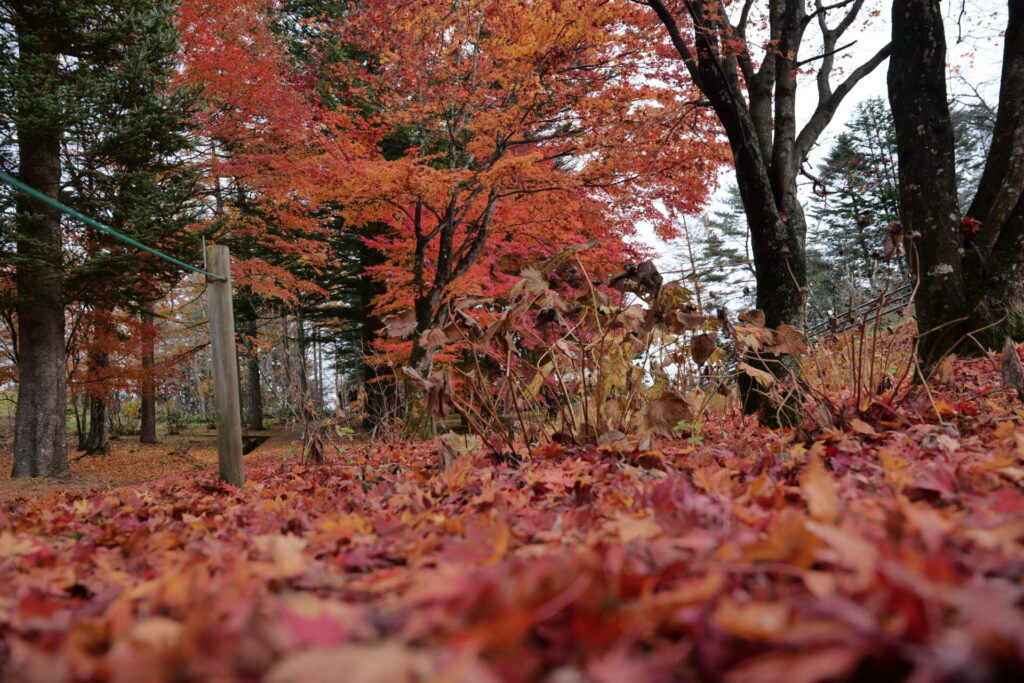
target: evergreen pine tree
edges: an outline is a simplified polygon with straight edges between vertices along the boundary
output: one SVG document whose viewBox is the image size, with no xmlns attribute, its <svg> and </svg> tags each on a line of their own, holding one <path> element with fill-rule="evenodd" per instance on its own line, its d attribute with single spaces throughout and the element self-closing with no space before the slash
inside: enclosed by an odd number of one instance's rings
<svg viewBox="0 0 1024 683">
<path fill-rule="evenodd" d="M 17 161 L 17 172 L 25 183 L 154 246 L 182 253 L 183 226 L 196 181 L 181 156 L 186 143 L 189 93 L 171 93 L 177 47 L 172 0 L 95 0 L 71 3 L 34 3 L 0 0 L 0 33 L 4 39 L 0 83 L 0 121 L 9 122 L 4 139 L 13 141 L 4 158 Z M 173 269 L 77 224 L 42 204 L 8 194 L 5 199 L 16 204 L 16 220 L 5 222 L 3 261 L 16 267 L 14 299 L 18 322 L 19 399 L 15 432 L 14 476 L 52 476 L 67 472 L 65 436 L 66 369 L 64 331 L 64 308 L 71 300 L 107 308 L 135 306 L 160 294 L 157 282 L 173 278 Z"/>
</svg>

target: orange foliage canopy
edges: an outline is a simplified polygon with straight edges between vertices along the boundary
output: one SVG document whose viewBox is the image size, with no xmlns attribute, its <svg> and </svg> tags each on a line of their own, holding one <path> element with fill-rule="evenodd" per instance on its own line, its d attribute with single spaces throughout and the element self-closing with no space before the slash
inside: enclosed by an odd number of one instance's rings
<svg viewBox="0 0 1024 683">
<path fill-rule="evenodd" d="M 321 110 L 308 80 L 290 65 L 286 43 L 269 29 L 277 13 L 275 0 L 241 0 L 229 3 L 181 0 L 177 20 L 183 37 L 182 64 L 178 86 L 202 89 L 206 107 L 196 115 L 211 198 L 211 222 L 217 222 L 216 239 L 237 244 L 233 269 L 236 283 L 259 294 L 296 304 L 298 292 L 320 292 L 320 288 L 281 263 L 291 263 L 318 269 L 329 266 L 332 258 L 326 243 L 327 232 L 312 212 L 318 200 L 313 178 L 309 174 L 310 164 L 322 140 L 322 124 L 317 120 Z"/>
<path fill-rule="evenodd" d="M 505 293 L 524 261 L 549 256 L 569 244 L 597 242 L 582 258 L 599 277 L 637 254 L 624 241 L 644 221 L 664 237 L 674 234 L 674 217 L 701 209 L 726 154 L 713 123 L 674 60 L 663 59 L 656 50 L 659 27 L 629 2 L 497 2 L 474 0 L 458 4 L 429 0 L 398 4 L 377 0 L 358 4 L 344 18 L 315 18 L 308 34 L 342 45 L 359 58 L 328 62 L 312 43 L 313 63 L 305 74 L 288 63 L 286 46 L 268 27 L 274 12 L 274 0 L 247 0 L 227 6 L 184 0 L 180 22 L 186 37 L 183 84 L 202 84 L 212 104 L 200 118 L 211 144 L 210 178 L 232 178 L 237 191 L 255 199 L 260 211 L 229 215 L 231 235 L 276 253 L 292 254 L 314 269 L 330 266 L 323 229 L 314 212 L 327 206 L 354 231 L 372 223 L 387 229 L 367 242 L 388 257 L 373 273 L 389 286 L 377 305 L 381 313 L 414 310 L 420 332 L 436 323 L 450 297 L 471 292 L 494 296 Z M 287 301 L 304 283 L 255 257 L 235 265 L 240 282 Z M 329 110 L 315 93 L 331 88 L 345 105 Z"/>
<path fill-rule="evenodd" d="M 367 61 L 334 63 L 332 77 L 364 107 L 337 115 L 335 139 L 350 147 L 330 149 L 323 162 L 325 197 L 341 202 L 344 217 L 353 225 L 384 221 L 392 230 L 373 244 L 391 258 L 376 274 L 390 283 L 381 307 L 391 312 L 415 306 L 420 330 L 433 323 L 444 300 L 456 293 L 501 293 L 524 259 L 548 256 L 566 245 L 597 238 L 601 245 L 589 258 L 615 269 L 623 258 L 623 239 L 645 220 L 664 236 L 672 235 L 674 215 L 700 209 L 724 155 L 710 119 L 695 102 L 696 94 L 652 49 L 658 28 L 628 2 L 494 2 L 478 0 L 458 4 L 429 0 L 399 4 L 375 0 L 332 27 L 342 41 L 371 56 Z M 375 133 L 393 146 L 399 138 L 402 152 L 355 158 L 350 153 L 351 139 Z"/>
</svg>

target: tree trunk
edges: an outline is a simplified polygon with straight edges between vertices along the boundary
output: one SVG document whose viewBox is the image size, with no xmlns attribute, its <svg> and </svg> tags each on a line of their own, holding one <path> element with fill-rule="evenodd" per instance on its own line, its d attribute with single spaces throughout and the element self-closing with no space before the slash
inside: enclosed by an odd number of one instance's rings
<svg viewBox="0 0 1024 683">
<path fill-rule="evenodd" d="M 62 238 L 59 211 L 20 194 L 17 201 L 19 235 L 17 241 L 18 263 L 16 273 L 19 355 L 19 383 L 15 425 L 13 477 L 59 476 L 68 473 L 66 442 L 66 372 L 62 270 Z M 60 118 L 57 110 L 59 70 L 54 30 L 38 17 L 24 16 L 19 35 L 19 61 L 17 67 L 29 92 L 21 92 L 16 129 L 19 152 L 19 174 L 22 181 L 49 196 L 58 197 L 60 178 Z"/>
<path fill-rule="evenodd" d="M 295 388 L 293 384 L 293 375 L 291 354 L 290 347 L 290 328 L 287 310 L 282 310 L 282 315 L 281 322 L 282 326 L 281 349 L 281 363 L 284 373 L 285 400 L 290 401 L 294 400 Z"/>
<path fill-rule="evenodd" d="M 882 48 L 837 84 L 830 81 L 841 37 L 850 28 L 864 3 L 845 3 L 847 15 L 831 28 L 819 14 L 810 15 L 800 0 L 772 0 L 766 4 L 768 36 L 773 46 L 757 66 L 749 53 L 733 51 L 725 42 L 746 43 L 749 2 L 736 18 L 738 23 L 732 27 L 722 6 L 704 3 L 668 3 L 661 0 L 646 0 L 663 25 L 691 77 L 712 106 L 725 131 L 732 152 L 738 187 L 747 219 L 754 259 L 757 288 L 757 307 L 764 312 L 767 326 L 774 327 L 784 323 L 801 329 L 803 321 L 803 300 L 807 277 L 804 245 L 806 222 L 798 194 L 796 178 L 811 149 L 850 90 L 887 57 L 888 46 Z M 796 111 L 798 58 L 806 30 L 813 20 L 818 20 L 822 54 L 816 76 L 819 101 L 804 127 L 798 129 Z M 745 412 L 759 412 L 771 422 L 778 422 L 779 406 L 771 406 L 747 377 L 741 381 Z M 781 377 L 796 369 L 786 358 L 751 359 L 753 363 Z M 677 21 L 676 15 L 689 14 L 686 24 Z M 693 34 L 684 37 L 687 23 Z"/>
<path fill-rule="evenodd" d="M 156 382 L 153 374 L 155 363 L 155 342 L 154 317 L 152 312 L 147 310 L 141 314 L 142 332 L 142 355 L 141 360 L 143 375 L 140 385 L 140 443 L 149 444 L 157 444 L 156 397 Z"/>
<path fill-rule="evenodd" d="M 919 357 L 927 368 L 949 352 L 967 330 L 965 315 L 967 307 L 962 265 L 963 243 L 956 189 L 953 130 L 949 114 L 945 81 L 946 49 L 940 3 L 936 0 L 893 0 L 892 47 L 888 75 L 888 90 L 895 125 L 899 167 L 899 189 L 903 227 L 907 238 L 908 263 L 917 288 L 915 301 L 919 332 Z"/>
<path fill-rule="evenodd" d="M 994 134 L 979 187 L 967 215 L 981 222 L 977 235 L 966 237 L 961 225 L 953 167 L 954 146 L 945 88 L 945 46 L 942 17 L 938 0 L 896 0 L 893 7 L 893 52 L 889 75 L 889 94 L 896 127 L 900 177 L 900 195 L 905 233 L 917 236 L 908 246 L 909 262 L 918 286 L 915 302 L 921 338 L 918 357 L 929 367 L 970 333 L 986 347 L 999 349 L 1006 336 L 1024 340 L 1024 1 L 1009 0 L 999 104 Z M 972 351 L 971 345 L 957 350 Z"/>
<path fill-rule="evenodd" d="M 246 369 L 246 394 L 248 406 L 246 425 L 247 430 L 264 430 L 264 423 L 262 392 L 259 359 L 255 343 L 251 341 L 245 345 L 248 352 L 245 357 Z M 258 325 L 255 316 L 251 316 L 244 321 L 243 331 L 252 341 L 258 337 Z"/>
<path fill-rule="evenodd" d="M 88 434 L 85 441 L 83 450 L 88 454 L 105 454 L 109 451 L 110 431 L 110 422 L 106 396 L 90 394 L 89 401 L 90 424 Z"/>
<path fill-rule="evenodd" d="M 88 375 L 93 382 L 88 391 L 89 429 L 82 448 L 87 454 L 106 453 L 109 447 L 110 431 L 110 419 L 107 391 L 102 387 L 107 378 L 109 363 L 109 357 L 107 353 L 95 350 L 91 350 L 88 354 Z M 94 334 L 99 336 L 99 327 L 100 323 L 96 323 L 93 328 Z"/>
<path fill-rule="evenodd" d="M 980 232 L 965 255 L 966 290 L 974 295 L 970 328 L 983 331 L 976 336 L 989 348 L 1000 349 L 1007 335 L 1018 341 L 1024 340 L 1024 1 L 1009 0 L 998 109 L 991 145 L 982 178 L 968 214 L 981 222 Z"/>
<path fill-rule="evenodd" d="M 306 337 L 305 324 L 302 318 L 298 317 L 297 321 L 298 331 L 298 337 L 297 341 L 298 351 L 298 369 L 300 397 L 300 401 L 304 404 L 310 400 L 307 353 L 309 345 Z M 304 406 L 299 406 L 300 410 Z"/>
<path fill-rule="evenodd" d="M 416 439 L 431 439 L 437 435 L 436 423 L 433 417 L 427 413 L 424 393 L 407 377 L 403 384 L 405 406 L 404 407 L 405 432 L 408 437 Z M 413 368 L 424 378 L 429 377 L 432 364 L 433 353 L 418 344 L 418 339 L 414 339 L 413 346 L 408 362 L 408 366 Z"/>
<path fill-rule="evenodd" d="M 363 314 L 358 322 L 360 335 L 356 352 L 363 355 L 359 368 L 358 380 L 362 386 L 365 399 L 363 427 L 372 430 L 374 426 L 395 419 L 399 401 L 399 391 L 392 367 L 378 365 L 364 360 L 372 356 L 373 342 L 380 336 L 383 324 L 380 318 L 373 313 L 373 302 L 376 297 L 387 292 L 385 283 L 376 280 L 367 273 L 369 269 L 387 261 L 381 253 L 360 242 L 359 246 L 360 272 L 358 282 L 359 299 L 358 308 Z M 365 228 L 366 237 L 377 237 L 385 232 L 387 228 L 384 224 L 374 223 Z"/>
<path fill-rule="evenodd" d="M 985 265 L 976 276 L 978 280 L 974 286 L 969 279 L 969 291 L 978 293 L 970 327 L 974 330 L 981 330 L 977 336 L 987 348 L 998 349 L 1002 340 L 1008 336 L 1018 342 L 1024 340 L 1024 196 L 1018 202 L 1014 211 L 1003 225 L 1000 236 Z"/>
</svg>

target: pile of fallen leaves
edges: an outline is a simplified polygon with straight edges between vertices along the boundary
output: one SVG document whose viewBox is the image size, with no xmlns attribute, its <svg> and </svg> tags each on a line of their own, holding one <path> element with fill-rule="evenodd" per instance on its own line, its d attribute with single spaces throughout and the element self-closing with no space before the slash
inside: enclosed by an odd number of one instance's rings
<svg viewBox="0 0 1024 683">
<path fill-rule="evenodd" d="M 86 455 L 72 453 L 70 459 L 70 475 L 60 479 L 6 479 L 12 468 L 13 444 L 11 438 L 0 439 L 0 502 L 20 497 L 60 491 L 87 491 L 137 483 L 158 477 L 207 467 L 217 462 L 216 436 L 214 431 L 201 432 L 165 437 L 162 444 L 141 444 L 134 438 L 111 439 L 107 453 Z M 269 444 L 278 455 L 290 446 L 286 437 L 291 432 L 268 431 L 252 435 L 275 439 Z M 267 455 L 270 449 L 265 446 L 259 451 Z"/>
<path fill-rule="evenodd" d="M 990 359 L 958 363 L 956 382 L 902 408 L 892 421 L 821 432 L 808 443 L 746 423 L 705 424 L 698 439 L 661 443 L 661 450 L 627 453 L 549 445 L 519 466 L 479 454 L 438 472 L 434 446 L 356 447 L 317 469 L 271 458 L 249 464 L 244 493 L 216 485 L 211 472 L 181 474 L 139 486 L 91 494 L 59 494 L 4 504 L 0 514 L 0 680 L 230 680 L 387 682 L 398 681 L 649 681 L 1024 680 L 1024 408 L 1003 388 Z"/>
</svg>

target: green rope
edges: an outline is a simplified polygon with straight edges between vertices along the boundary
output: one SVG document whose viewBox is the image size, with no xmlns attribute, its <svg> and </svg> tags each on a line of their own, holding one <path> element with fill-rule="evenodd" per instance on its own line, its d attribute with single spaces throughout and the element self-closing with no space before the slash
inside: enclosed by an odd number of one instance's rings
<svg viewBox="0 0 1024 683">
<path fill-rule="evenodd" d="M 14 178 L 0 170 L 0 180 L 10 186 L 96 229 L 137 248 L 152 254 L 184 269 L 198 273 L 216 281 L 227 281 L 225 277 L 211 273 L 170 256 L 159 251 L 92 219 L 48 196 Z"/>
</svg>

